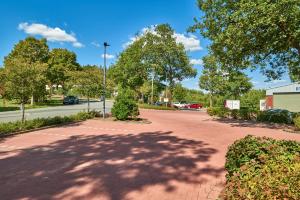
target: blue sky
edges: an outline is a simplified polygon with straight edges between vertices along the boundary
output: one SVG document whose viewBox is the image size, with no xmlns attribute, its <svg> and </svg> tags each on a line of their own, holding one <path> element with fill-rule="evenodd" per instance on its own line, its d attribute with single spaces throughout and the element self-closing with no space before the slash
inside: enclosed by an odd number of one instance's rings
<svg viewBox="0 0 300 200">
<path fill-rule="evenodd" d="M 176 30 L 176 37 L 179 41 L 184 43 L 190 57 L 195 64 L 194 66 L 198 71 L 198 76 L 194 79 L 184 80 L 183 83 L 186 87 L 198 89 L 198 78 L 201 73 L 201 58 L 207 54 L 207 46 L 209 42 L 198 34 L 191 35 L 186 33 L 187 28 L 193 24 L 193 18 L 201 15 L 196 4 L 196 0 L 91 0 L 82 1 L 70 0 L 61 1 L 57 0 L 29 0 L 25 1 L 9 0 L 0 2 L 0 65 L 2 65 L 4 57 L 10 52 L 14 44 L 29 35 L 33 35 L 39 38 L 46 37 L 50 48 L 65 48 L 76 52 L 79 64 L 103 64 L 103 50 L 102 43 L 107 40 L 111 45 L 107 51 L 111 58 L 109 61 L 111 63 L 115 62 L 116 55 L 124 49 L 124 45 L 139 31 L 146 27 L 157 24 L 168 23 Z M 281 80 L 274 81 L 269 83 L 264 82 L 265 78 L 258 72 L 249 72 L 248 74 L 252 79 L 253 83 L 256 88 L 265 88 L 286 84 L 290 82 L 286 76 Z"/>
</svg>

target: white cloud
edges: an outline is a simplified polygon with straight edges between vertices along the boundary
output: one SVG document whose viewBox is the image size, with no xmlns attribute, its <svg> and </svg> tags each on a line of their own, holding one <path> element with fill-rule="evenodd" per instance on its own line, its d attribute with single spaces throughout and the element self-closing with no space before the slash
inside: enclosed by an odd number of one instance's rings
<svg viewBox="0 0 300 200">
<path fill-rule="evenodd" d="M 100 44 L 98 42 L 94 41 L 90 43 L 92 44 L 91 45 L 95 46 L 96 47 L 100 47 Z"/>
<path fill-rule="evenodd" d="M 204 49 L 200 46 L 200 41 L 195 35 L 191 34 L 185 34 L 177 33 L 175 32 L 173 36 L 176 40 L 177 43 L 182 43 L 184 46 L 186 51 L 196 51 Z M 128 42 L 124 44 L 123 43 L 123 48 L 125 48 L 141 37 L 143 35 L 148 32 L 155 34 L 155 25 L 152 25 L 152 26 L 145 28 L 142 29 L 139 35 L 132 37 L 130 37 Z"/>
<path fill-rule="evenodd" d="M 198 40 L 196 36 L 191 34 L 187 35 L 176 33 L 174 33 L 174 37 L 176 38 L 176 42 L 178 43 L 182 43 L 187 51 L 195 51 L 202 50 L 202 47 L 200 45 L 200 40 Z"/>
<path fill-rule="evenodd" d="M 273 80 L 269 82 L 266 83 L 268 84 L 276 84 L 288 82 L 289 81 L 283 79 L 281 80 Z"/>
<path fill-rule="evenodd" d="M 199 66 L 203 65 L 203 60 L 201 59 L 191 59 L 190 62 L 191 64 L 196 65 L 201 65 Z"/>
<path fill-rule="evenodd" d="M 78 42 L 77 38 L 76 38 L 74 33 L 69 34 L 64 30 L 57 27 L 54 28 L 46 26 L 47 25 L 41 24 L 35 24 L 37 23 L 30 24 L 26 22 L 25 23 L 21 23 L 18 25 L 18 29 L 21 30 L 22 30 L 26 33 L 32 35 L 39 35 L 45 38 L 49 41 L 54 42 L 68 42 L 72 43 L 73 46 L 79 48 L 84 46 L 82 43 Z"/>
<path fill-rule="evenodd" d="M 110 54 L 106 54 L 106 58 L 109 59 L 114 59 L 115 57 L 115 56 Z M 104 58 L 104 54 L 102 54 L 101 57 Z"/>
</svg>

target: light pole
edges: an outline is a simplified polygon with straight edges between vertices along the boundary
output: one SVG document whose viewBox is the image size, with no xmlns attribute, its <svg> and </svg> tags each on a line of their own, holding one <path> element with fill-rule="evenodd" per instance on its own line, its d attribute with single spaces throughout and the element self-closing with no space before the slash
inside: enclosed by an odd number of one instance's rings
<svg viewBox="0 0 300 200">
<path fill-rule="evenodd" d="M 104 68 L 103 72 L 104 70 L 103 77 L 104 75 L 103 80 L 103 119 L 105 119 L 105 113 L 106 115 L 105 109 L 106 93 L 106 49 L 109 45 L 110 46 L 107 42 L 104 42 L 103 46 L 104 44 Z"/>
</svg>

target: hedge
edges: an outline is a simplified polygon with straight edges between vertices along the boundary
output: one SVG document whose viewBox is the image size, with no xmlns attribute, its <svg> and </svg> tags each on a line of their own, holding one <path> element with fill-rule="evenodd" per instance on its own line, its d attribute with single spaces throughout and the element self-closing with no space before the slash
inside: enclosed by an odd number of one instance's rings
<svg viewBox="0 0 300 200">
<path fill-rule="evenodd" d="M 96 112 L 88 112 L 90 113 L 84 112 L 79 112 L 78 114 L 62 117 L 59 116 L 46 118 L 39 118 L 31 120 L 27 120 L 23 125 L 20 121 L 4 123 L 0 123 L 0 136 L 2 136 L 17 132 L 23 131 L 30 130 L 47 126 L 62 124 L 70 122 L 75 122 L 90 119 L 95 117 L 96 116 Z"/>
<path fill-rule="evenodd" d="M 247 136 L 231 145 L 226 155 L 226 162 L 225 167 L 228 173 L 226 186 L 221 196 L 221 199 L 251 199 L 266 200 L 283 199 L 296 200 L 300 199 L 300 143 L 294 141 L 280 140 L 276 140 L 264 137 L 262 138 L 251 136 Z"/>
<path fill-rule="evenodd" d="M 167 107 L 163 105 L 161 106 L 156 105 L 144 104 L 138 104 L 138 107 L 143 109 L 147 109 L 160 110 L 177 110 L 176 108 L 172 107 Z"/>
</svg>

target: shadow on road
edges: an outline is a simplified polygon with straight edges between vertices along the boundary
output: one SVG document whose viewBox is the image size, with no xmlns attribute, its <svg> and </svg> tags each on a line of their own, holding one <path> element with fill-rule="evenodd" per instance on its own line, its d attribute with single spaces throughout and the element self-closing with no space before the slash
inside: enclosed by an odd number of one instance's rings
<svg viewBox="0 0 300 200">
<path fill-rule="evenodd" d="M 241 127 L 258 128 L 263 128 L 274 129 L 278 129 L 291 128 L 292 126 L 284 124 L 265 123 L 255 122 L 257 121 L 245 120 L 229 119 L 225 118 L 221 118 L 217 119 L 212 119 L 215 121 L 223 123 L 228 124 L 232 127 Z"/>
<path fill-rule="evenodd" d="M 130 192 L 137 191 L 141 191 L 144 187 L 154 185 L 160 184 L 164 186 L 167 193 L 176 190 L 176 186 L 172 185 L 172 181 L 196 184 L 204 183 L 206 178 L 198 178 L 204 175 L 209 175 L 217 177 L 223 172 L 223 168 L 206 167 L 205 162 L 207 162 L 213 154 L 218 153 L 215 149 L 207 147 L 207 144 L 201 141 L 182 139 L 171 135 L 171 132 L 152 132 L 147 133 L 120 135 L 113 135 L 107 134 L 103 135 L 83 136 L 73 136 L 64 140 L 57 141 L 49 145 L 41 146 L 8 153 L 2 153 L 0 163 L 0 179 L 2 184 L 0 191 L 1 199 L 62 199 L 66 198 L 71 199 L 89 199 L 93 197 L 105 197 L 112 200 L 117 200 L 126 199 L 126 195 Z"/>
</svg>

